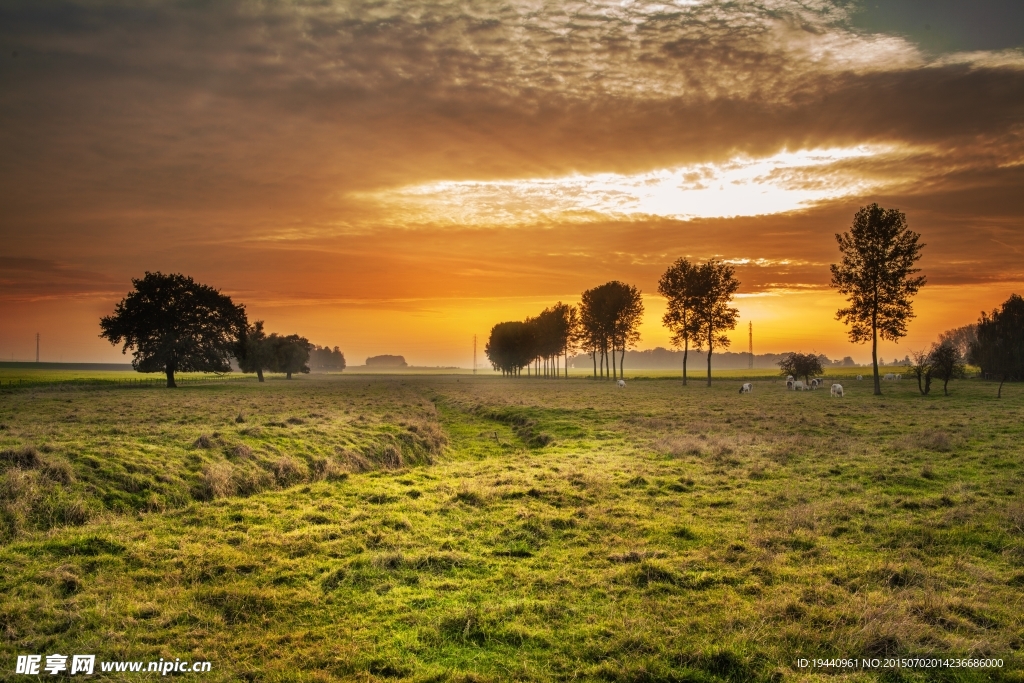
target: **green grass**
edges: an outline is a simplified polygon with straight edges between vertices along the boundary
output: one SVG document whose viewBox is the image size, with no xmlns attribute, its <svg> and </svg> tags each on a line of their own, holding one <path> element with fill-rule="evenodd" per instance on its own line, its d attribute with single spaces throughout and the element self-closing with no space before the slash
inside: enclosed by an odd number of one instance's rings
<svg viewBox="0 0 1024 683">
<path fill-rule="evenodd" d="M 796 658 L 945 655 L 1001 657 L 1003 670 L 943 672 L 941 680 L 1020 680 L 1024 637 L 1024 467 L 1019 446 L 1024 428 L 1024 391 L 974 380 L 951 383 L 952 395 L 920 397 L 911 382 L 887 383 L 885 397 L 872 397 L 869 380 L 848 384 L 846 399 L 831 399 L 827 391 L 788 393 L 772 377 L 756 381 L 753 394 L 739 395 L 731 378 L 708 388 L 667 379 L 631 382 L 624 390 L 595 380 L 506 380 L 490 377 L 341 375 L 266 382 L 222 382 L 167 389 L 61 385 L 0 391 L 0 567 L 0 667 L 11 672 L 17 653 L 96 653 L 100 659 L 206 659 L 215 667 L 202 680 L 731 681 L 814 679 L 795 667 Z M 886 680 L 934 680 L 936 673 L 903 671 Z M 875 680 L 875 673 L 849 672 L 841 680 Z"/>
</svg>

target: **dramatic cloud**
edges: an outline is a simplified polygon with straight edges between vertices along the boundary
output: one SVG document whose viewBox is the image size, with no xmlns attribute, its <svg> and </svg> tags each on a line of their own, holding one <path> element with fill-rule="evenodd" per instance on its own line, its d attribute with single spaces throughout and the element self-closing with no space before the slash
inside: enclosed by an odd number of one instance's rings
<svg viewBox="0 0 1024 683">
<path fill-rule="evenodd" d="M 254 310 L 295 311 L 288 324 L 323 326 L 317 306 L 332 306 L 334 344 L 353 338 L 347 310 L 404 339 L 426 332 L 415 310 L 454 312 L 456 300 L 478 312 L 462 337 L 517 310 L 511 301 L 569 297 L 608 278 L 629 279 L 650 293 L 661 269 L 679 255 L 728 258 L 737 264 L 746 294 L 825 297 L 835 232 L 845 229 L 858 206 L 870 201 L 903 209 L 928 243 L 925 264 L 931 283 L 1009 289 L 1024 282 L 1021 266 L 1024 150 L 1024 43 L 1017 5 L 988 0 L 967 16 L 945 1 L 925 19 L 912 3 L 896 2 L 890 12 L 850 2 L 775 0 L 640 2 L 229 2 L 210 5 L 170 2 L 23 2 L 0 5 L 0 240 L 0 303 L 114 295 L 145 270 L 185 271 L 235 294 Z"/>
</svg>

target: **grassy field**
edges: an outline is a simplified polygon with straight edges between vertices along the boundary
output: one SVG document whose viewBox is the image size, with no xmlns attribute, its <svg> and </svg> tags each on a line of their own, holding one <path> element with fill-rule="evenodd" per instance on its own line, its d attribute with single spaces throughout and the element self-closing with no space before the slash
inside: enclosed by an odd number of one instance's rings
<svg viewBox="0 0 1024 683">
<path fill-rule="evenodd" d="M 187 385 L 178 389 L 70 385 L 0 388 L 0 679 L 11 677 L 18 654 L 92 653 L 100 660 L 206 659 L 214 665 L 203 681 L 507 681 L 1023 680 L 1024 610 L 1024 387 L 1009 384 L 997 401 L 994 384 L 973 380 L 951 383 L 952 394 L 921 397 L 912 382 L 886 383 L 884 397 L 871 397 L 869 381 L 849 382 L 844 400 L 824 392 L 786 392 L 773 376 L 756 379 L 753 394 L 739 395 L 735 379 L 721 379 L 711 388 L 664 378 L 630 382 L 624 390 L 597 380 L 521 380 L 429 375 L 335 376 Z M 796 667 L 797 658 L 894 656 L 1001 657 L 1002 669 L 829 673 Z M 141 680 L 154 674 L 109 674 L 111 680 Z"/>
</svg>

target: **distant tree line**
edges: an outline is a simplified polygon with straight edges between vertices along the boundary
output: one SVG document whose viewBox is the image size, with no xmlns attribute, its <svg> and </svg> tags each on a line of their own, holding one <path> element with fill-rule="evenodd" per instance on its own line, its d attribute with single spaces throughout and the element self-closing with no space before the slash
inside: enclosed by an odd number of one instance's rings
<svg viewBox="0 0 1024 683">
<path fill-rule="evenodd" d="M 544 309 L 538 316 L 521 321 L 509 321 L 496 324 L 492 329 L 483 351 L 493 367 L 507 376 L 521 376 L 523 369 L 527 369 L 527 375 L 557 377 L 560 373 L 560 365 L 567 370 L 567 364 L 559 361 L 568 357 L 583 341 L 584 332 L 579 315 L 579 308 L 559 302 L 552 307 Z"/>
<path fill-rule="evenodd" d="M 123 344 L 122 353 L 133 352 L 132 366 L 139 372 L 164 372 L 168 387 L 175 387 L 175 374 L 179 372 L 231 372 L 231 358 L 235 358 L 242 372 L 255 373 L 262 383 L 264 371 L 284 373 L 289 380 L 293 373 L 309 373 L 311 359 L 316 368 L 344 370 L 345 360 L 340 350 L 316 346 L 300 335 L 266 334 L 263 321 L 248 322 L 244 305 L 236 304 L 227 296 L 184 275 L 146 272 L 143 278 L 132 280 L 135 289 L 116 305 L 114 313 L 100 319 L 101 335 L 113 344 Z"/>
<path fill-rule="evenodd" d="M 336 345 L 333 349 L 326 347 L 314 346 L 310 352 L 309 368 L 314 372 L 342 371 L 347 367 L 344 355 Z"/>
<path fill-rule="evenodd" d="M 640 339 L 639 327 L 644 313 L 642 294 L 637 287 L 617 281 L 612 281 L 583 292 L 579 305 L 558 304 L 541 312 L 537 317 L 499 323 L 492 328 L 484 352 L 494 368 L 506 375 L 520 376 L 525 368 L 530 376 L 559 376 L 559 362 L 567 375 L 569 354 L 579 352 L 590 356 L 594 377 L 620 378 L 624 376 L 624 362 L 627 350 L 636 346 Z M 698 265 L 680 258 L 670 266 L 659 282 L 659 291 L 668 301 L 668 309 L 662 321 L 673 333 L 672 345 L 683 348 L 683 375 L 686 382 L 686 359 L 690 348 L 697 350 L 707 349 L 707 382 L 711 383 L 711 358 L 715 348 L 727 348 L 730 342 L 724 331 L 735 328 L 738 312 L 730 303 L 739 286 L 732 266 L 714 259 Z"/>
</svg>

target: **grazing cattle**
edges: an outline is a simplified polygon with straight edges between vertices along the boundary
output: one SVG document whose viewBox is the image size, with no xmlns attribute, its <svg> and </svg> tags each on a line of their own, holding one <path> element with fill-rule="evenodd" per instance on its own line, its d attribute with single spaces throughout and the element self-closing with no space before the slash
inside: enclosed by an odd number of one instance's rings
<svg viewBox="0 0 1024 683">
<path fill-rule="evenodd" d="M 801 391 L 808 390 L 804 382 L 798 380 L 793 383 L 793 389 L 797 391 Z"/>
<path fill-rule="evenodd" d="M 788 375 L 786 379 L 787 383 L 789 382 L 793 382 L 795 379 L 792 375 Z"/>
<path fill-rule="evenodd" d="M 896 377 L 896 375 L 892 373 L 888 373 L 884 375 L 883 379 L 886 381 L 895 381 Z"/>
<path fill-rule="evenodd" d="M 902 377 L 902 374 L 896 374 L 895 376 L 895 380 L 897 381 L 901 381 Z"/>
<path fill-rule="evenodd" d="M 830 395 L 833 397 L 844 397 L 843 389 L 842 385 L 838 384 L 832 384 Z"/>
<path fill-rule="evenodd" d="M 739 391 L 739 393 L 748 393 L 752 392 L 752 384 L 750 383 L 743 383 Z"/>
<path fill-rule="evenodd" d="M 794 388 L 795 381 L 791 378 L 789 379 L 788 379 L 786 384 L 788 390 L 793 390 Z"/>
<path fill-rule="evenodd" d="M 863 376 L 861 375 L 857 375 L 856 377 L 857 381 L 861 381 L 863 380 Z"/>
<path fill-rule="evenodd" d="M 626 384 L 624 381 L 625 380 L 618 380 L 617 383 L 617 387 L 620 388 L 625 388 Z"/>
</svg>

